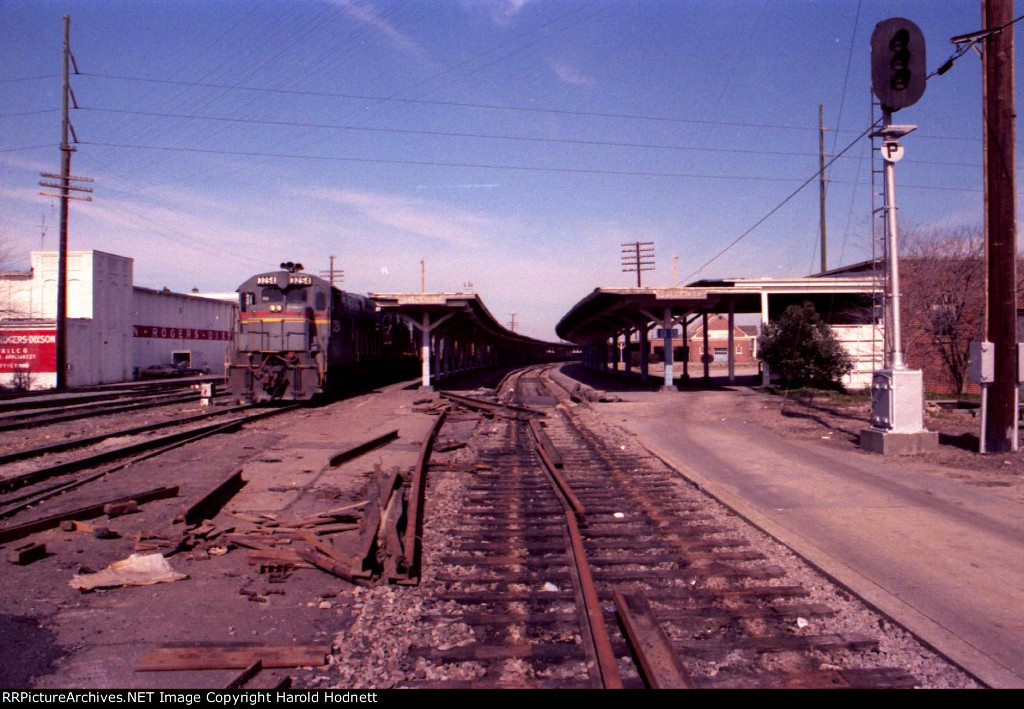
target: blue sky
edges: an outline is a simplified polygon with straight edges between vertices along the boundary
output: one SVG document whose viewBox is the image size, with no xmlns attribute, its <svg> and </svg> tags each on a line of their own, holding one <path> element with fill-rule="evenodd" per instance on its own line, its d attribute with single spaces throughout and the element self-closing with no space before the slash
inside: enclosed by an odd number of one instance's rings
<svg viewBox="0 0 1024 709">
<path fill-rule="evenodd" d="M 71 173 L 94 178 L 94 202 L 72 202 L 69 247 L 98 249 L 134 257 L 138 285 L 229 292 L 250 275 L 289 259 L 325 271 L 333 254 L 351 292 L 419 291 L 421 259 L 425 259 L 427 290 L 476 290 L 497 319 L 534 338 L 553 339 L 557 320 L 594 287 L 635 286 L 635 275 L 620 270 L 621 242 L 655 241 L 656 271 L 644 273 L 644 285 L 670 286 L 675 268 L 681 282 L 700 278 L 801 276 L 818 269 L 818 193 L 816 180 L 750 231 L 818 170 L 818 104 L 824 104 L 827 153 L 843 151 L 871 123 L 869 39 L 875 24 L 889 16 L 906 16 L 923 28 L 931 71 L 953 52 L 949 37 L 980 29 L 980 1 L 733 0 L 159 0 L 0 0 L 0 238 L 9 266 L 25 267 L 32 249 L 57 247 L 57 201 L 38 195 L 39 172 L 59 172 L 61 17 L 71 16 L 71 45 L 80 73 L 71 79 L 77 104 L 71 118 L 79 141 Z M 896 114 L 896 122 L 917 124 L 896 173 L 901 226 L 938 230 L 982 221 L 981 62 L 972 51 L 944 76 L 932 78 L 921 102 Z M 871 257 L 871 144 L 861 139 L 829 171 L 827 230 L 830 268 Z M 748 230 L 736 246 L 711 259 Z"/>
</svg>

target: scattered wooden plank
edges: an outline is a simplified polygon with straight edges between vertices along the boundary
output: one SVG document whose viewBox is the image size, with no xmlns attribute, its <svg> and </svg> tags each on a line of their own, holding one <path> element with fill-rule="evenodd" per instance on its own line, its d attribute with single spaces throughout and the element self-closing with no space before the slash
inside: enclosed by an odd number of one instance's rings
<svg viewBox="0 0 1024 709">
<path fill-rule="evenodd" d="M 382 516 L 378 540 L 378 561 L 383 555 L 383 568 L 385 579 L 396 580 L 407 577 L 408 568 L 404 564 L 407 557 L 404 551 L 399 529 L 399 525 L 404 515 L 405 508 L 403 495 L 399 494 L 393 494 Z"/>
<path fill-rule="evenodd" d="M 269 540 L 262 535 L 233 533 L 225 535 L 224 541 L 232 543 L 238 546 L 256 550 L 274 550 L 278 547 L 272 542 L 275 540 Z"/>
<path fill-rule="evenodd" d="M 225 513 L 229 516 L 245 521 L 255 524 L 261 523 L 263 519 L 257 516 L 245 513 L 232 511 Z"/>
<path fill-rule="evenodd" d="M 239 689 L 246 686 L 247 683 L 262 671 L 262 662 L 258 659 L 247 667 L 237 676 L 223 687 L 228 690 Z"/>
<path fill-rule="evenodd" d="M 343 464 L 361 456 L 368 452 L 385 445 L 398 438 L 399 433 L 398 430 L 393 430 L 371 440 L 339 453 L 332 457 L 329 461 L 329 467 L 337 467 Z"/>
<path fill-rule="evenodd" d="M 316 534 L 321 536 L 335 534 L 348 531 L 356 530 L 360 528 L 360 524 L 350 523 L 337 523 L 333 524 L 317 525 L 313 530 Z"/>
<path fill-rule="evenodd" d="M 291 688 L 293 682 L 292 677 L 286 675 L 282 677 L 278 677 L 271 673 L 261 672 L 246 685 L 244 688 L 251 691 L 256 690 L 286 690 Z"/>
<path fill-rule="evenodd" d="M 337 577 L 355 584 L 359 584 L 363 582 L 363 578 L 358 574 L 358 570 L 354 570 L 352 566 L 340 563 L 333 559 L 310 548 L 299 548 L 295 551 L 299 558 L 311 565 Z"/>
<path fill-rule="evenodd" d="M 297 550 L 287 549 L 255 549 L 246 552 L 245 557 L 247 564 L 265 566 L 292 566 L 306 568 L 310 566 L 302 559 Z"/>
<path fill-rule="evenodd" d="M 18 565 L 26 565 L 45 557 L 46 553 L 45 543 L 31 542 L 8 551 L 7 556 L 7 560 L 11 563 Z"/>
<path fill-rule="evenodd" d="M 617 590 L 613 594 L 616 611 L 625 630 L 627 638 L 636 656 L 645 681 L 649 687 L 656 689 L 681 689 L 692 688 L 693 684 L 689 674 L 683 666 L 670 641 L 651 609 L 641 590 L 626 595 Z"/>
<path fill-rule="evenodd" d="M 298 535 L 315 550 L 320 553 L 328 557 L 339 564 L 350 569 L 361 560 L 336 548 L 332 545 L 322 540 L 317 539 L 314 535 L 305 530 L 298 530 Z"/>
<path fill-rule="evenodd" d="M 191 506 L 183 508 L 175 518 L 173 523 L 197 524 L 205 519 L 212 519 L 228 500 L 236 494 L 246 483 L 241 476 L 242 468 L 238 468 L 224 480 L 209 491 Z"/>
<path fill-rule="evenodd" d="M 367 501 L 363 500 L 349 505 L 325 511 L 319 513 L 319 516 L 330 517 L 346 516 L 355 511 L 363 508 L 367 505 Z"/>
<path fill-rule="evenodd" d="M 106 504 L 134 500 L 141 504 L 155 500 L 178 496 L 178 486 L 156 488 L 142 493 L 119 498 L 53 515 L 18 525 L 0 529 L 0 543 L 12 541 L 38 532 L 57 527 L 63 520 L 83 520 L 95 518 L 104 514 L 103 509 Z"/>
<path fill-rule="evenodd" d="M 113 518 L 124 515 L 138 512 L 138 502 L 134 500 L 125 500 L 127 501 L 116 503 L 110 503 L 104 506 L 104 514 L 109 518 Z"/>
<path fill-rule="evenodd" d="M 355 574 L 366 577 L 372 575 L 375 562 L 374 555 L 381 516 L 381 509 L 378 503 L 379 497 L 379 486 L 371 483 L 369 491 L 368 503 L 358 538 L 354 544 L 355 556 L 357 560 L 357 567 L 352 568 Z"/>
<path fill-rule="evenodd" d="M 182 646 L 164 646 L 142 656 L 134 671 L 163 671 L 229 669 L 246 670 L 259 660 L 261 668 L 286 668 L 324 665 L 331 650 L 330 644 L 320 644 L 284 646 L 194 644 Z"/>
</svg>

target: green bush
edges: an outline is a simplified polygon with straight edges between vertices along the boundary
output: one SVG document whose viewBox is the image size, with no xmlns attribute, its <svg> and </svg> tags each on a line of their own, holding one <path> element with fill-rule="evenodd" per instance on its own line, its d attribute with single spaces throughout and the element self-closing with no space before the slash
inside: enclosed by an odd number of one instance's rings
<svg viewBox="0 0 1024 709">
<path fill-rule="evenodd" d="M 787 308 L 776 322 L 766 325 L 759 339 L 760 358 L 769 366 L 771 372 L 779 376 L 784 386 L 788 388 L 807 386 L 826 388 L 841 388 L 841 379 L 853 369 L 852 359 L 836 338 L 828 324 L 824 322 L 811 303 L 806 302 L 802 305 L 794 305 Z"/>
</svg>

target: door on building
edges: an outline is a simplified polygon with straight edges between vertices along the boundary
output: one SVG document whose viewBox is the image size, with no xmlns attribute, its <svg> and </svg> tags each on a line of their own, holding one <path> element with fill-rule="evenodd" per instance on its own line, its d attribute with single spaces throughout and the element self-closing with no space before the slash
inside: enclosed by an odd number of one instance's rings
<svg viewBox="0 0 1024 709">
<path fill-rule="evenodd" d="M 191 351 L 172 351 L 171 356 L 171 364 L 184 370 L 191 367 Z"/>
</svg>

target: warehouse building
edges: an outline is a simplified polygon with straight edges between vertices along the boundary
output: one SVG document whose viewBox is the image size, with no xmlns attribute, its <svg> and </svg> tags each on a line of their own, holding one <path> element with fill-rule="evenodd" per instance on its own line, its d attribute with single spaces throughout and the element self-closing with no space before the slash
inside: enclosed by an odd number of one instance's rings
<svg viewBox="0 0 1024 709">
<path fill-rule="evenodd" d="M 72 387 L 131 381 L 150 365 L 170 364 L 222 374 L 237 308 L 233 295 L 184 294 L 135 286 L 133 282 L 133 259 L 97 251 L 72 251 L 68 252 L 67 301 L 67 383 Z M 56 385 L 56 291 L 58 263 L 57 252 L 32 252 L 29 271 L 0 272 L 0 385 L 34 389 L 49 388 Z"/>
</svg>

